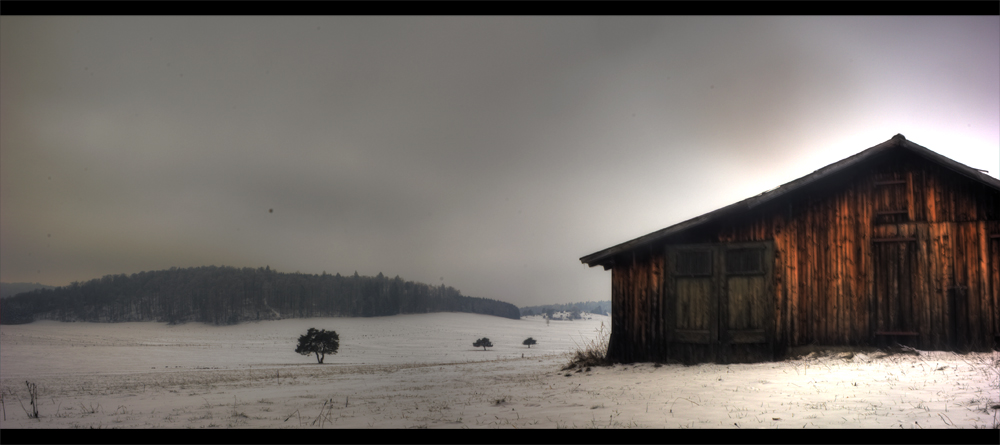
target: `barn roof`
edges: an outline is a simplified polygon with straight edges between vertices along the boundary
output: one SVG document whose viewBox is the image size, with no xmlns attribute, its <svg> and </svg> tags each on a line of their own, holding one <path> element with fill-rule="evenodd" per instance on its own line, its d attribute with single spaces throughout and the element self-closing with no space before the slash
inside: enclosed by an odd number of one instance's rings
<svg viewBox="0 0 1000 445">
<path fill-rule="evenodd" d="M 854 169 L 872 159 L 890 150 L 904 149 L 1000 192 L 1000 181 L 982 171 L 965 165 L 941 155 L 908 140 L 900 133 L 888 140 L 852 156 L 817 170 L 812 173 L 755 196 L 716 210 L 580 258 L 581 262 L 590 266 L 602 265 L 607 268 L 613 257 L 637 247 L 661 240 L 665 238 L 704 224 L 734 212 L 751 209 L 803 188 L 835 174 Z"/>
</svg>

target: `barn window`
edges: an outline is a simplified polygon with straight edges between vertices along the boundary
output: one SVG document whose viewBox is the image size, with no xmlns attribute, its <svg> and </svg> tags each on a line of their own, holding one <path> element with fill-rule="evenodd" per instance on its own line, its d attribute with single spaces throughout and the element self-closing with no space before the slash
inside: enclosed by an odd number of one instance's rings
<svg viewBox="0 0 1000 445">
<path fill-rule="evenodd" d="M 879 178 L 875 181 L 874 196 L 875 223 L 896 223 L 909 221 L 908 198 L 908 181 L 900 176 L 895 176 Z"/>
<path fill-rule="evenodd" d="M 678 276 L 710 276 L 713 274 L 712 265 L 712 251 L 708 250 L 691 250 L 687 251 L 679 251 L 675 265 L 675 274 Z"/>
<path fill-rule="evenodd" d="M 726 251 L 726 274 L 759 274 L 764 273 L 763 260 L 763 249 L 759 248 L 741 248 L 737 249 L 731 249 Z"/>
</svg>

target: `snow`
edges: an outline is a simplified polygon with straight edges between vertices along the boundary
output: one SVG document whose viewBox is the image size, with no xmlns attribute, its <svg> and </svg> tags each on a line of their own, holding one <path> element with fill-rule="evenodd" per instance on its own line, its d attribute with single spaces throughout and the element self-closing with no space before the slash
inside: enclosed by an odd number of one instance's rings
<svg viewBox="0 0 1000 445">
<path fill-rule="evenodd" d="M 932 351 L 898 354 L 819 351 L 798 359 L 754 364 L 659 365 L 646 363 L 563 371 L 571 352 L 596 339 L 600 326 L 611 326 L 606 315 L 571 321 L 546 321 L 539 316 L 516 320 L 465 313 L 435 313 L 368 318 L 323 318 L 276 320 L 222 327 L 193 323 L 172 326 L 162 323 L 64 323 L 47 321 L 0 327 L 0 375 L 6 420 L 0 421 L 1 428 L 701 428 L 995 428 L 998 420 L 1000 352 L 960 354 Z M 339 352 L 318 365 L 314 357 L 294 353 L 296 339 L 310 327 L 337 331 L 342 341 Z M 28 418 L 29 398 L 25 380 L 37 384 L 39 419 Z M 488 337 L 495 346 L 485 351 L 471 344 L 480 337 Z M 539 342 L 529 349 L 521 343 L 530 336 Z"/>
</svg>

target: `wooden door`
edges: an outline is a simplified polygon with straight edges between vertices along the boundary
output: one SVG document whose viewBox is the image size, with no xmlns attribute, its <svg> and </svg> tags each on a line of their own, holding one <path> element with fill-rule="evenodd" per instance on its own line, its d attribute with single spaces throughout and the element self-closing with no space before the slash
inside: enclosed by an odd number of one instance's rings
<svg viewBox="0 0 1000 445">
<path fill-rule="evenodd" d="M 715 275 L 716 267 L 716 249 L 708 245 L 691 245 L 670 249 L 669 255 L 672 265 L 674 321 L 674 329 L 673 338 L 675 342 L 711 345 L 718 339 L 717 319 L 718 303 Z"/>
<path fill-rule="evenodd" d="M 720 332 L 720 340 L 727 344 L 756 343 L 769 343 L 768 327 L 772 316 L 772 297 L 769 288 L 773 258 L 767 245 L 757 243 L 750 245 L 733 245 L 725 246 L 724 320 Z"/>
<path fill-rule="evenodd" d="M 674 310 L 666 315 L 671 318 L 672 332 L 671 341 L 685 348 L 677 354 L 686 360 L 699 361 L 703 358 L 725 362 L 731 359 L 743 360 L 738 356 L 731 356 L 735 351 L 732 345 L 764 345 L 753 352 L 759 356 L 773 353 L 773 291 L 772 280 L 773 248 L 770 242 L 686 245 L 668 247 L 668 307 Z"/>
<path fill-rule="evenodd" d="M 873 242 L 874 283 L 873 316 L 874 336 L 877 344 L 893 343 L 914 344 L 919 334 L 917 323 L 916 291 L 917 287 L 915 271 L 917 250 L 915 240 Z"/>
</svg>

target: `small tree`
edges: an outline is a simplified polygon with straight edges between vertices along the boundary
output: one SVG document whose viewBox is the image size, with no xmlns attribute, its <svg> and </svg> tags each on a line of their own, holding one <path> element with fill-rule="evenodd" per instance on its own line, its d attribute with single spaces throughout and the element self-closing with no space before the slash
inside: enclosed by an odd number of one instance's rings
<svg viewBox="0 0 1000 445">
<path fill-rule="evenodd" d="M 529 348 L 530 350 L 531 345 L 535 344 L 538 342 L 537 341 L 530 337 L 525 340 L 524 340 L 522 344 L 527 345 Z"/>
<path fill-rule="evenodd" d="M 493 346 L 489 339 L 484 337 L 484 338 L 479 339 L 474 342 L 473 346 L 478 347 L 483 347 L 485 352 L 487 347 L 491 347 Z"/>
<path fill-rule="evenodd" d="M 316 354 L 318 363 L 322 364 L 326 354 L 335 354 L 339 347 L 339 336 L 335 331 L 317 330 L 314 328 L 309 328 L 306 334 L 299 337 L 298 345 L 294 352 L 304 355 Z"/>
</svg>

